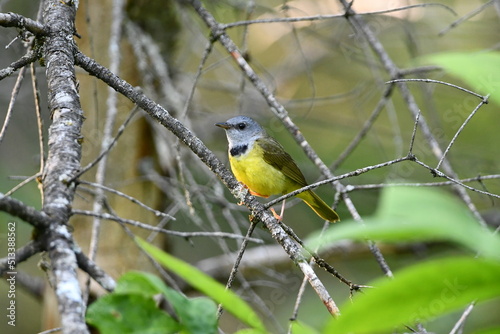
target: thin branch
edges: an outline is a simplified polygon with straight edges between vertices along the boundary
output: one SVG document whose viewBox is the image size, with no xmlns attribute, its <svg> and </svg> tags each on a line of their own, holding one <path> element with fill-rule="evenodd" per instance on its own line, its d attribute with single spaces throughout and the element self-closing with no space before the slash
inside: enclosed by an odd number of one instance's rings
<svg viewBox="0 0 500 334">
<path fill-rule="evenodd" d="M 354 185 L 350 185 L 346 186 L 346 191 L 351 192 L 353 191 L 378 189 L 388 187 L 396 187 L 400 186 L 405 187 L 432 187 L 447 186 L 454 185 L 456 182 L 448 181 L 442 181 L 444 182 L 439 182 L 417 183 L 418 182 L 410 183 L 406 182 L 400 183 L 388 183 L 374 184 Z M 500 179 L 500 174 L 494 174 L 492 175 L 480 175 L 475 177 L 462 179 L 457 180 L 461 183 L 478 182 L 482 182 L 483 180 Z"/>
<path fill-rule="evenodd" d="M 308 21 L 328 20 L 331 19 L 341 18 L 345 17 L 345 14 L 334 14 L 330 15 L 320 15 L 297 17 L 276 18 L 268 19 L 249 20 L 243 21 L 239 21 L 222 25 L 223 29 L 227 29 L 244 25 L 245 26 L 252 24 L 273 23 L 288 23 Z M 450 7 L 446 5 L 438 3 L 428 3 L 424 4 L 421 4 L 404 6 L 402 7 L 384 10 L 367 12 L 363 13 L 357 13 L 357 15 L 372 15 L 385 14 L 400 11 L 407 10 L 419 7 L 435 6 L 443 8 L 447 10 L 456 15 L 455 11 Z"/>
<path fill-rule="evenodd" d="M 0 261 L 0 277 L 7 273 L 12 272 L 15 276 L 16 272 L 16 267 L 22 262 L 26 261 L 34 255 L 42 251 L 42 246 L 40 242 L 34 241 L 29 241 L 27 244 L 19 248 L 15 252 L 15 256 L 11 257 L 1 258 Z"/>
<path fill-rule="evenodd" d="M 17 70 L 26 66 L 34 62 L 38 59 L 38 53 L 32 50 L 23 55 L 22 57 L 5 68 L 0 70 L 0 80 L 4 79 L 12 74 Z"/>
<path fill-rule="evenodd" d="M 337 176 L 324 180 L 316 182 L 312 184 L 301 188 L 287 194 L 279 197 L 265 204 L 265 208 L 268 208 L 282 201 L 305 191 L 313 189 L 325 184 L 333 183 L 346 178 L 358 176 L 360 175 L 376 169 L 389 166 L 404 161 L 410 160 L 413 158 L 410 156 L 400 158 L 396 159 L 375 165 L 362 168 L 353 171 Z"/>
<path fill-rule="evenodd" d="M 1 130 L 0 131 L 0 144 L 5 134 L 11 118 L 16 100 L 20 90 L 21 85 L 23 81 L 25 72 L 26 71 L 26 67 L 22 67 L 18 74 L 17 79 L 13 88 L 7 111 L 3 125 Z"/>
<path fill-rule="evenodd" d="M 43 123 L 40 100 L 40 93 L 38 87 L 38 81 L 37 83 L 35 64 L 31 62 L 30 68 L 31 76 L 31 80 L 35 105 L 35 112 L 37 121 L 38 137 L 39 146 L 40 162 L 40 169 L 38 174 L 41 176 L 45 167 L 45 152 L 44 143 L 45 145 Z M 43 187 L 39 186 L 41 193 L 43 202 Z"/>
<path fill-rule="evenodd" d="M 38 178 L 43 174 L 40 173 L 38 173 L 36 174 L 26 178 L 21 182 L 4 194 L 4 196 L 10 196 L 15 192 L 27 184 L 34 180 Z"/>
<path fill-rule="evenodd" d="M 4 195 L 5 194 L 0 193 L 0 211 L 3 211 L 11 215 L 19 218 L 32 225 L 37 228 L 42 229 L 47 227 L 50 223 L 51 219 L 45 212 L 36 210 L 34 207 L 28 206 L 22 202 L 18 200 Z"/>
<path fill-rule="evenodd" d="M 471 302 L 473 303 L 469 304 L 462 314 L 459 319 L 455 324 L 451 331 L 450 330 L 449 334 L 455 334 L 460 333 L 460 331 L 463 327 L 465 322 L 471 313 L 475 306 L 476 302 Z"/>
<path fill-rule="evenodd" d="M 479 109 L 479 108 L 488 103 L 488 99 L 489 95 L 487 95 L 476 107 L 469 115 L 457 131 L 447 147 L 444 152 L 435 169 L 439 169 L 446 156 L 449 151 L 459 135 L 471 119 Z"/>
<path fill-rule="evenodd" d="M 173 220 L 177 219 L 173 216 L 164 212 L 151 208 L 134 197 L 128 195 L 122 192 L 112 188 L 96 183 L 83 180 L 78 180 L 79 184 L 83 184 L 102 189 L 106 191 L 117 195 L 124 198 L 141 207 L 153 213 L 155 216 L 167 218 Z"/>
<path fill-rule="evenodd" d="M 447 82 L 431 79 L 409 78 L 405 79 L 396 79 L 385 82 L 388 84 L 403 82 L 418 82 L 431 83 L 435 83 L 444 85 L 449 86 L 468 93 L 480 99 L 486 104 L 488 103 L 488 99 L 489 95 L 485 96 L 483 96 L 467 89 Z"/>
<path fill-rule="evenodd" d="M 488 2 L 483 4 L 460 18 L 453 22 L 446 28 L 442 30 L 438 33 L 438 36 L 442 36 L 452 29 L 454 28 L 463 22 L 471 18 L 476 15 L 482 11 L 487 7 L 495 3 L 496 0 L 492 0 Z"/>
<path fill-rule="evenodd" d="M 82 175 L 92 168 L 102 160 L 111 150 L 116 144 L 118 140 L 123 133 L 137 111 L 139 109 L 136 107 L 134 107 L 127 118 L 118 129 L 116 134 L 111 141 L 112 142 L 107 141 L 103 141 L 103 149 L 97 158 L 96 158 L 91 162 L 87 165 L 79 170 L 71 180 L 68 181 L 71 183 L 78 179 Z"/>
<path fill-rule="evenodd" d="M 410 156 L 413 156 L 413 149 L 416 135 L 420 118 L 421 113 L 419 109 L 419 112 L 416 117 L 414 124 L 414 126 L 411 137 L 408 151 Z"/>
<path fill-rule="evenodd" d="M 485 191 L 469 186 L 450 176 L 434 168 L 433 168 L 414 157 L 412 160 L 413 161 L 429 170 L 434 176 L 441 177 L 448 179 L 453 184 L 457 186 L 459 186 L 463 189 L 467 189 L 481 194 L 496 198 L 500 198 L 500 195 L 494 194 L 490 192 Z M 486 225 L 486 224 L 482 218 L 480 222 L 483 227 L 487 226 Z"/>
<path fill-rule="evenodd" d="M 97 283 L 107 291 L 110 292 L 114 290 L 116 286 L 116 283 L 112 277 L 110 276 L 103 270 L 93 261 L 86 256 L 79 247 L 75 247 L 75 253 L 78 264 L 78 266 L 97 282 Z"/>
<path fill-rule="evenodd" d="M 134 220 L 122 218 L 117 216 L 106 213 L 98 213 L 91 211 L 74 209 L 72 213 L 76 215 L 81 215 L 95 217 L 102 219 L 114 221 L 120 223 L 142 228 L 143 229 L 180 237 L 189 239 L 195 237 L 212 237 L 217 238 L 240 239 L 246 239 L 245 236 L 229 233 L 223 232 L 206 232 L 202 231 L 198 232 L 184 232 L 169 230 L 150 225 Z M 263 243 L 262 239 L 250 238 L 247 240 L 259 244 Z"/>
<path fill-rule="evenodd" d="M 253 232 L 257 224 L 254 222 L 252 222 L 242 243 L 238 252 L 237 256 L 235 260 L 226 284 L 226 289 L 231 289 L 234 280 L 235 280 L 243 255 L 247 248 L 249 239 L 250 239 Z M 217 316 L 219 319 L 223 311 L 221 303 L 218 306 Z"/>
<path fill-rule="evenodd" d="M 350 3 L 345 0 L 339 0 L 346 10 L 346 16 L 349 22 L 357 32 L 363 36 L 373 51 L 377 56 L 388 74 L 393 78 L 399 78 L 399 69 L 369 26 L 365 21 L 352 10 Z M 432 132 L 425 119 L 421 116 L 420 123 L 420 127 L 425 139 L 430 147 L 433 154 L 439 159 L 442 157 L 442 151 L 438 142 Z M 402 97 L 414 119 L 416 119 L 419 112 L 418 106 L 406 83 L 402 81 L 397 81 L 396 85 Z M 455 186 L 460 197 L 465 203 L 481 225 L 486 225 L 469 195 L 462 186 Z M 448 160 L 443 160 L 443 169 L 454 178 L 458 178 Z"/>
<path fill-rule="evenodd" d="M 344 161 L 355 149 L 366 135 L 373 125 L 381 112 L 387 103 L 392 93 L 393 87 L 392 85 L 387 87 L 377 105 L 374 109 L 369 117 L 366 121 L 362 128 L 355 137 L 351 140 L 349 144 L 333 163 L 330 168 L 334 172 Z"/>
</svg>

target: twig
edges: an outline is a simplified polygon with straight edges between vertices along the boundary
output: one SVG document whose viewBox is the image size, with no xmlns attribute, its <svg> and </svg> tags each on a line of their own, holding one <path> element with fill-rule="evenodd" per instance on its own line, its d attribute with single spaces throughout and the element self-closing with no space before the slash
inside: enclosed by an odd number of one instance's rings
<svg viewBox="0 0 500 334">
<path fill-rule="evenodd" d="M 421 113 L 419 109 L 419 111 L 414 122 L 414 127 L 412 132 L 412 136 L 411 137 L 408 151 L 410 156 L 413 156 L 413 148 L 417 131 L 419 121 Z"/>
<path fill-rule="evenodd" d="M 444 152 L 435 169 L 439 169 L 447 154 L 456 140 L 458 136 L 462 131 L 464 128 L 479 109 L 483 105 L 488 103 L 488 99 L 489 95 L 487 95 L 476 107 L 469 115 L 457 131 L 447 147 Z"/>
<path fill-rule="evenodd" d="M 231 289 L 234 280 L 238 271 L 240 263 L 248 244 L 248 242 L 257 224 L 254 222 L 252 222 L 242 243 L 238 252 L 237 256 L 235 260 L 226 284 L 226 289 Z M 221 303 L 218 307 L 217 316 L 219 319 L 222 314 L 223 310 Z"/>
<path fill-rule="evenodd" d="M 50 224 L 51 219 L 45 212 L 36 210 L 34 207 L 28 206 L 22 202 L 16 199 L 12 198 L 0 193 L 0 211 L 6 212 L 13 216 L 17 217 L 34 226 L 35 227 L 42 229 L 46 227 Z"/>
<path fill-rule="evenodd" d="M 106 213 L 98 213 L 91 211 L 74 209 L 72 212 L 75 215 L 81 215 L 95 217 L 102 219 L 114 221 L 120 223 L 142 228 L 142 229 L 154 231 L 183 238 L 204 237 L 226 238 L 233 239 L 245 239 L 246 237 L 230 233 L 222 232 L 206 232 L 202 231 L 198 232 L 184 232 L 169 230 L 150 225 L 134 220 L 122 218 L 117 216 Z M 255 243 L 262 244 L 263 242 L 262 240 L 254 238 L 249 238 L 248 240 Z"/>
<path fill-rule="evenodd" d="M 103 185 L 105 182 L 108 157 L 108 153 L 116 142 L 120 134 L 118 130 L 118 135 L 113 138 L 112 135 L 116 119 L 118 93 L 110 87 L 108 87 L 108 94 L 106 102 L 107 110 L 101 145 L 101 153 L 98 159 L 97 168 L 95 178 L 96 184 Z M 121 55 L 119 51 L 119 47 L 122 35 L 123 14 L 124 0 L 114 0 L 112 3 L 112 16 L 111 29 L 108 47 L 108 54 L 110 61 L 110 71 L 119 75 Z M 101 221 L 99 217 L 94 216 L 91 231 L 91 235 L 89 247 L 89 260 L 94 261 L 96 257 L 99 242 Z M 93 211 L 99 214 L 102 210 L 103 204 L 103 188 L 97 188 L 94 198 L 93 205 Z M 90 273 L 86 281 L 86 286 L 83 298 L 87 302 L 90 290 Z M 126 123 L 131 119 L 134 114 L 134 110 L 125 122 Z"/>
<path fill-rule="evenodd" d="M 11 118 L 16 100 L 22 83 L 24 78 L 25 70 L 26 72 L 26 67 L 22 67 L 19 73 L 18 74 L 17 79 L 13 88 L 7 111 L 3 125 L 0 131 L 0 144 L 5 134 Z"/>
<path fill-rule="evenodd" d="M 34 241 L 29 241 L 27 244 L 17 249 L 15 253 L 15 258 L 14 265 L 16 266 L 25 261 L 34 255 L 42 251 L 42 248 L 40 242 Z M 0 277 L 4 275 L 5 273 L 10 271 L 14 271 L 9 262 L 10 258 L 6 257 L 0 259 Z"/>
<path fill-rule="evenodd" d="M 470 304 L 469 304 L 460 317 L 458 321 L 457 321 L 452 329 L 449 333 L 450 334 L 455 334 L 459 333 L 460 329 L 463 327 L 465 322 L 474 308 L 476 303 L 475 301 Z"/>
<path fill-rule="evenodd" d="M 446 28 L 442 30 L 438 33 L 438 36 L 442 36 L 452 29 L 454 28 L 463 22 L 471 18 L 476 15 L 482 11 L 487 7 L 495 3 L 496 0 L 492 0 L 488 2 L 484 4 L 483 4 L 460 18 L 453 22 Z"/>
<path fill-rule="evenodd" d="M 43 123 L 41 108 L 40 99 L 40 93 L 38 87 L 38 82 L 36 77 L 36 73 L 35 64 L 31 63 L 30 67 L 31 75 L 31 79 L 35 104 L 35 110 L 37 122 L 38 135 L 40 160 L 40 170 L 38 174 L 41 175 L 43 172 L 45 165 L 45 145 Z M 43 187 L 39 186 L 41 193 L 41 197 L 43 202 Z"/>
<path fill-rule="evenodd" d="M 351 140 L 349 144 L 344 150 L 337 158 L 333 164 L 331 165 L 330 170 L 335 171 L 343 162 L 355 149 L 371 128 L 388 101 L 393 89 L 393 85 L 387 87 L 377 105 L 372 112 L 370 116 L 366 121 L 362 128 L 355 137 L 355 138 Z"/>
<path fill-rule="evenodd" d="M 176 220 L 177 219 L 173 216 L 161 211 L 152 208 L 143 203 L 134 197 L 128 195 L 122 192 L 112 188 L 93 182 L 91 182 L 83 180 L 79 180 L 79 183 L 82 184 L 89 185 L 93 187 L 99 188 L 124 198 L 155 214 L 156 215 L 154 216 L 167 218 L 172 220 Z"/>
<path fill-rule="evenodd" d="M 378 189 L 386 187 L 396 187 L 400 186 L 405 187 L 430 187 L 447 186 L 455 184 L 455 182 L 449 181 L 445 181 L 443 182 L 414 183 L 402 182 L 404 183 L 388 183 L 374 184 L 354 185 L 350 185 L 346 186 L 346 191 L 350 192 L 359 190 L 363 190 Z M 457 180 L 462 183 L 475 182 L 481 182 L 482 180 L 495 179 L 500 179 L 500 174 L 495 174 L 491 175 L 481 175 L 474 177 Z"/>
<path fill-rule="evenodd" d="M 488 96 L 490 95 L 484 96 L 483 96 L 467 89 L 447 82 L 431 79 L 409 78 L 405 79 L 396 79 L 385 82 L 388 84 L 404 82 L 418 82 L 431 83 L 435 83 L 444 85 L 448 86 L 461 90 L 481 99 L 485 104 L 487 104 Z"/>
<path fill-rule="evenodd" d="M 467 189 L 481 194 L 486 195 L 491 197 L 500 198 L 500 195 L 494 194 L 490 192 L 480 190 L 476 188 L 474 188 L 463 183 L 453 177 L 449 176 L 442 172 L 420 161 L 415 157 L 412 161 L 413 161 L 422 166 L 426 168 L 435 176 L 442 177 L 448 179 L 453 184 L 459 186 L 463 189 Z M 486 225 L 486 224 L 482 218 L 480 222 L 483 227 L 487 226 Z"/>
<path fill-rule="evenodd" d="M 282 201 L 298 194 L 302 192 L 316 188 L 322 185 L 327 184 L 338 181 L 343 179 L 360 175 L 376 169 L 389 166 L 404 161 L 410 160 L 413 158 L 410 156 L 400 158 L 396 159 L 386 162 L 375 165 L 362 168 L 337 176 L 324 180 L 316 182 L 310 185 L 301 188 L 287 194 L 279 197 L 265 204 L 266 209 Z"/>
<path fill-rule="evenodd" d="M 103 270 L 92 260 L 83 253 L 79 247 L 75 247 L 75 252 L 76 258 L 78 262 L 78 266 L 97 282 L 97 283 L 107 291 L 110 292 L 114 290 L 116 286 L 116 283 L 112 277 L 110 276 Z"/>
<path fill-rule="evenodd" d="M 15 192 L 21 188 L 25 185 L 29 183 L 35 179 L 39 178 L 42 174 L 40 173 L 38 173 L 36 174 L 26 178 L 21 182 L 4 194 L 4 196 L 10 196 Z"/>
<path fill-rule="evenodd" d="M 116 134 L 111 141 L 104 149 L 99 155 L 98 157 L 91 162 L 86 166 L 80 169 L 78 173 L 74 174 L 76 175 L 67 182 L 71 183 L 77 180 L 81 176 L 101 161 L 111 150 L 116 144 L 118 140 L 123 133 L 137 111 L 137 107 L 134 107 L 127 118 L 122 124 L 119 128 Z"/>
<path fill-rule="evenodd" d="M 330 15 L 320 15 L 297 17 L 276 18 L 268 19 L 249 20 L 230 23 L 222 25 L 223 29 L 227 29 L 244 25 L 268 23 L 289 23 L 307 21 L 314 21 L 332 19 L 345 17 L 345 14 L 334 14 Z M 428 3 L 426 4 L 422 4 L 405 6 L 397 8 L 390 9 L 363 13 L 357 13 L 357 15 L 372 15 L 385 14 L 400 11 L 406 10 L 419 7 L 436 6 L 444 8 L 452 13 L 456 15 L 455 11 L 450 7 L 443 4 L 435 3 Z"/>
<path fill-rule="evenodd" d="M 9 76 L 17 70 L 26 66 L 32 63 L 38 59 L 38 54 L 32 50 L 26 53 L 26 54 L 16 61 L 12 63 L 6 68 L 0 70 L 0 81 L 8 76 Z"/>
</svg>

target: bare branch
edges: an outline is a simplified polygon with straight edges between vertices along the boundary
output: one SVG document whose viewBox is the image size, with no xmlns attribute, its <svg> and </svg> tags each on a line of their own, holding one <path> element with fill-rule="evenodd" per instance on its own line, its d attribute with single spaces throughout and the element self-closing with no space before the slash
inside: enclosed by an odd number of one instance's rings
<svg viewBox="0 0 500 334">
<path fill-rule="evenodd" d="M 38 54 L 37 53 L 33 51 L 29 51 L 29 52 L 16 61 L 12 63 L 6 68 L 0 70 L 0 80 L 4 79 L 5 77 L 9 76 L 15 72 L 15 71 L 28 65 L 31 63 L 35 62 L 38 58 Z"/>
<path fill-rule="evenodd" d="M 20 263 L 25 261 L 42 250 L 40 242 L 34 241 L 30 241 L 25 245 L 16 250 L 14 258 L 7 257 L 0 259 L 0 276 L 2 276 L 6 273 L 10 271 L 15 271 L 11 266 L 11 264 L 9 260 L 14 259 L 13 265 L 17 266 Z"/>
<path fill-rule="evenodd" d="M 0 13 L 0 26 L 7 27 L 15 27 L 29 31 L 36 35 L 47 35 L 49 30 L 46 26 L 38 22 L 18 14 L 12 13 Z"/>
<path fill-rule="evenodd" d="M 86 307 L 83 301 L 77 275 L 77 261 L 73 249 L 74 243 L 67 225 L 71 212 L 71 205 L 75 191 L 75 185 L 68 182 L 79 169 L 81 156 L 81 129 L 83 121 L 83 112 L 80 105 L 74 67 L 73 49 L 76 47 L 73 40 L 76 2 L 63 2 L 56 0 L 46 0 L 43 15 L 44 23 L 51 27 L 50 32 L 46 37 L 44 51 L 49 96 L 48 105 L 53 121 L 49 129 L 48 148 L 48 156 L 42 178 L 44 196 L 43 201 L 43 211 L 51 217 L 49 228 L 45 229 L 39 237 L 51 260 L 50 268 L 54 276 L 54 288 L 58 303 L 63 333 L 87 334 L 88 332 L 84 317 Z"/>
<path fill-rule="evenodd" d="M 11 118 L 14 106 L 16 100 L 24 78 L 25 70 L 26 72 L 26 67 L 23 67 L 18 74 L 17 79 L 12 92 L 4 122 L 2 127 L 0 131 L 0 144 L 5 134 Z"/>
<path fill-rule="evenodd" d="M 78 265 L 81 269 L 87 273 L 99 284 L 107 291 L 110 292 L 114 290 L 116 286 L 116 283 L 112 277 L 110 276 L 103 270 L 93 261 L 86 256 L 79 248 L 75 247 L 75 251 L 77 262 L 78 260 Z"/>
<path fill-rule="evenodd" d="M 110 214 L 104 213 L 98 213 L 91 211 L 73 209 L 73 214 L 89 216 L 118 222 L 118 223 L 130 225 L 153 231 L 184 238 L 201 237 L 214 237 L 218 238 L 241 239 L 247 239 L 252 242 L 260 244 L 264 243 L 262 240 L 254 238 L 247 238 L 244 236 L 230 233 L 222 232 L 183 232 L 165 229 L 140 222 L 135 220 L 127 219 L 115 216 Z"/>
<path fill-rule="evenodd" d="M 43 228 L 47 227 L 50 223 L 50 218 L 45 212 L 36 210 L 35 208 L 26 205 L 22 202 L 18 200 L 4 195 L 0 193 L 0 211 L 3 211 L 13 216 L 18 217 L 23 220 L 37 228 Z"/>
</svg>

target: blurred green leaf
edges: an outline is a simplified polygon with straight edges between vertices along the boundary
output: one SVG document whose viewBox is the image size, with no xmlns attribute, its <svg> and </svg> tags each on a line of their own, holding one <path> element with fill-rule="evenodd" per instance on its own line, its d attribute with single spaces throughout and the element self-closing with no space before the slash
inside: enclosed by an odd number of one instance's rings
<svg viewBox="0 0 500 334">
<path fill-rule="evenodd" d="M 500 296 L 500 285 L 498 281 L 500 274 L 500 263 L 493 260 L 469 258 L 451 258 L 426 262 L 410 267 L 396 273 L 394 279 L 382 278 L 368 284 L 376 288 L 367 290 L 362 294 L 358 295 L 341 308 L 343 314 L 337 319 L 331 319 L 325 328 L 324 333 L 385 333 L 404 324 L 412 326 L 416 321 L 423 321 L 449 312 L 465 306 L 474 300 L 479 301 Z"/>
<path fill-rule="evenodd" d="M 483 95 L 491 94 L 490 99 L 500 105 L 500 94 L 498 82 L 498 77 L 500 77 L 500 52 L 445 52 L 443 53 L 432 54 L 419 58 L 419 63 L 438 65 L 446 70 L 449 74 L 458 78 L 465 82 L 477 93 Z"/>
<path fill-rule="evenodd" d="M 444 192 L 433 189 L 421 187 L 388 187 L 383 190 L 378 208 L 374 216 L 364 219 L 364 226 L 352 221 L 345 221 L 326 231 L 323 235 L 317 234 L 310 237 L 307 243 L 311 248 L 319 247 L 324 248 L 336 241 L 344 239 L 364 240 L 368 239 L 389 242 L 400 242 L 442 240 L 455 242 L 466 247 L 483 256 L 500 260 L 500 237 L 480 226 L 465 206 L 454 197 Z"/>
<path fill-rule="evenodd" d="M 142 272 L 128 272 L 119 279 L 116 289 L 113 293 L 98 300 L 95 304 L 105 307 L 106 311 L 102 314 L 111 314 L 111 317 L 98 317 L 93 324 L 100 329 L 118 328 L 121 332 L 128 333 L 128 329 L 133 330 L 137 329 L 145 333 L 162 333 L 171 329 L 175 332 L 207 334 L 217 332 L 217 318 L 216 314 L 217 308 L 214 302 L 207 298 L 187 298 L 182 294 L 166 286 L 161 279 L 154 275 Z M 152 296 L 162 293 L 167 301 L 175 311 L 178 321 L 173 319 L 157 307 Z M 165 316 L 171 320 L 167 327 L 160 327 L 166 324 L 150 321 L 150 316 L 143 320 L 142 315 L 143 310 L 152 311 L 151 316 L 158 316 L 162 322 Z M 130 300 L 126 310 L 124 301 Z M 94 319 L 90 317 L 89 324 Z M 141 318 L 137 318 L 137 313 Z M 122 316 L 124 312 L 128 313 Z"/>
<path fill-rule="evenodd" d="M 494 328 L 489 328 L 481 330 L 475 331 L 474 334 L 500 334 L 500 327 L 492 327 Z"/>
<path fill-rule="evenodd" d="M 308 325 L 303 322 L 296 320 L 291 322 L 291 333 L 294 334 L 314 334 L 319 333 L 316 329 Z"/>
<path fill-rule="evenodd" d="M 226 311 L 230 313 L 247 325 L 263 333 L 267 333 L 264 325 L 258 316 L 249 305 L 233 292 L 224 288 L 226 287 L 191 265 L 168 254 L 139 238 L 136 238 L 136 242 L 149 254 L 164 266 L 182 278 L 196 289 L 203 293 L 222 305 Z"/>
<path fill-rule="evenodd" d="M 153 299 L 145 295 L 139 294 L 129 294 L 113 293 L 102 297 L 87 308 L 86 321 L 98 329 L 100 333 L 113 334 L 127 334 L 138 333 L 149 334 L 172 333 L 177 333 L 179 329 L 177 322 L 164 312 L 157 307 Z"/>
</svg>

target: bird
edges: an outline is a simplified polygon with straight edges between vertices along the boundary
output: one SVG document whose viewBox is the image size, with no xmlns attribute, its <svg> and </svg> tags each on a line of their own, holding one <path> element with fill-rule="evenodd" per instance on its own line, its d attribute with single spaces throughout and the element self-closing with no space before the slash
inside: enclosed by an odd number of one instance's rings
<svg viewBox="0 0 500 334">
<path fill-rule="evenodd" d="M 246 116 L 236 116 L 224 122 L 214 124 L 225 130 L 228 143 L 228 153 L 231 170 L 238 181 L 246 187 L 252 195 L 266 198 L 273 195 L 284 195 L 308 185 L 305 177 L 293 159 L 276 139 L 267 134 L 266 130 L 255 120 Z M 307 190 L 294 196 L 301 199 L 320 217 L 329 222 L 336 222 L 340 220 L 338 214 L 311 190 Z M 275 211 L 271 209 L 275 217 L 280 220 L 283 215 L 284 201 L 281 214 L 277 215 Z"/>
</svg>

